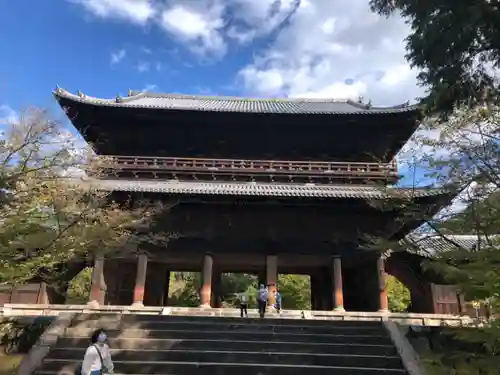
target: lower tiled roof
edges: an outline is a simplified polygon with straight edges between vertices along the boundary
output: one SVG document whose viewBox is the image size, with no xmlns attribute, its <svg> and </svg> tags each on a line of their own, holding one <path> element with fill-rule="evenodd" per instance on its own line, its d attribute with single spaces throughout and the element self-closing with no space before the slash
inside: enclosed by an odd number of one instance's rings
<svg viewBox="0 0 500 375">
<path fill-rule="evenodd" d="M 401 241 L 402 245 L 408 248 L 409 251 L 424 256 L 435 256 L 448 251 L 461 250 L 476 251 L 489 246 L 489 241 L 495 239 L 495 244 L 498 239 L 498 235 L 492 235 L 489 239 L 483 236 L 471 235 L 453 235 L 438 235 L 420 236 L 410 235 Z"/>
<path fill-rule="evenodd" d="M 441 189 L 420 188 L 416 189 L 394 188 L 384 188 L 373 186 L 351 185 L 325 185 L 303 184 L 293 184 L 225 182 L 166 181 L 136 180 L 97 180 L 87 181 L 100 189 L 112 191 L 147 192 L 173 194 L 208 195 L 258 196 L 293 197 L 343 198 L 370 198 L 377 199 L 401 196 L 410 197 L 420 197 L 441 195 L 446 192 Z"/>
</svg>

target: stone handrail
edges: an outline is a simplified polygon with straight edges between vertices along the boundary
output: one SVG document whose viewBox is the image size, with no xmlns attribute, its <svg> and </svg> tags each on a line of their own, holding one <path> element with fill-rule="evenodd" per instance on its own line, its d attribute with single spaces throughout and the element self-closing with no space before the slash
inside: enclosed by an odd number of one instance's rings
<svg viewBox="0 0 500 375">
<path fill-rule="evenodd" d="M 17 375 L 31 375 L 36 368 L 40 366 L 52 347 L 56 344 L 58 339 L 62 336 L 73 320 L 76 314 L 69 312 L 61 312 L 57 317 L 41 335 L 36 343 L 22 360 L 18 369 Z"/>
<path fill-rule="evenodd" d="M 47 305 L 25 304 L 5 304 L 0 310 L 0 315 L 7 316 L 57 316 L 63 313 L 90 313 L 125 314 L 166 315 L 177 315 L 181 314 L 203 316 L 239 316 L 239 310 L 228 308 L 220 309 L 214 308 L 208 309 L 172 307 L 162 307 L 114 306 L 102 306 L 98 308 L 91 308 L 87 305 Z M 462 316 L 439 314 L 397 313 L 360 312 L 311 311 L 291 310 L 286 310 L 279 316 L 283 318 L 300 319 L 304 316 L 308 319 L 325 320 L 348 320 L 371 321 L 382 321 L 386 319 L 402 325 L 429 326 L 467 326 L 475 324 L 474 320 L 467 316 Z"/>
<path fill-rule="evenodd" d="M 409 341 L 402 333 L 398 327 L 395 322 L 388 319 L 383 320 L 384 327 L 389 335 L 401 358 L 402 363 L 409 375 L 426 375 L 425 371 L 421 364 L 420 358 L 415 350 Z"/>
</svg>

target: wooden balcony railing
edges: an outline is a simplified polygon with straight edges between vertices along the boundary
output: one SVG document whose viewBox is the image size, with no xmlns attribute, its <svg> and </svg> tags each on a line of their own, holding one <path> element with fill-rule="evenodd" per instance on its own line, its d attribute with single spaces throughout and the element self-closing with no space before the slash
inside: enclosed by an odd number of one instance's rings
<svg viewBox="0 0 500 375">
<path fill-rule="evenodd" d="M 190 158 L 160 157 L 122 156 L 107 156 L 114 159 L 119 171 L 141 174 L 147 173 L 158 174 L 231 175 L 264 176 L 262 175 L 275 176 L 329 178 L 374 179 L 392 180 L 397 177 L 397 166 L 395 162 L 387 163 L 345 162 L 288 161 L 260 160 L 214 159 Z"/>
</svg>

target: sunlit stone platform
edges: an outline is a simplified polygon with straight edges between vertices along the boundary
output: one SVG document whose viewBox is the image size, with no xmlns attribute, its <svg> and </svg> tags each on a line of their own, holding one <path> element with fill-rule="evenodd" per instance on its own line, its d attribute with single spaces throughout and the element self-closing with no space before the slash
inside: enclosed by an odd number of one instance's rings
<svg viewBox="0 0 500 375">
<path fill-rule="evenodd" d="M 238 308 L 198 308 L 174 307 L 102 306 L 98 308 L 91 308 L 86 305 L 51 305 L 29 304 L 5 304 L 0 310 L 0 316 L 57 316 L 63 313 L 115 314 L 160 315 L 206 317 L 224 317 L 233 318 L 241 316 Z M 285 310 L 280 314 L 270 312 L 266 314 L 266 318 L 291 319 L 363 321 L 380 321 L 389 320 L 402 325 L 439 326 L 467 326 L 475 323 L 469 316 L 462 316 L 438 314 L 398 313 L 320 311 L 310 310 Z M 248 313 L 250 318 L 258 317 L 257 309 L 249 309 Z"/>
</svg>

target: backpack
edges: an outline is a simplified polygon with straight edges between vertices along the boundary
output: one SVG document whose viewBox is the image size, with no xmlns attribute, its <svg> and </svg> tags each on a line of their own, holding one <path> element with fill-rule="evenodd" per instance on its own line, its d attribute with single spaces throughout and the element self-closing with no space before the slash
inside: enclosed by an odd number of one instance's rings
<svg viewBox="0 0 500 375">
<path fill-rule="evenodd" d="M 104 366 L 103 359 L 100 351 L 98 347 L 95 344 L 91 346 L 94 346 L 99 356 L 99 357 L 101 364 L 101 374 L 102 374 Z M 82 367 L 83 363 L 81 362 L 76 368 L 74 374 L 75 375 L 82 375 Z"/>
<path fill-rule="evenodd" d="M 266 301 L 267 301 L 267 292 L 264 288 L 264 290 L 260 290 L 259 293 L 259 300 L 263 302 Z"/>
</svg>

